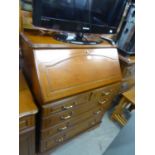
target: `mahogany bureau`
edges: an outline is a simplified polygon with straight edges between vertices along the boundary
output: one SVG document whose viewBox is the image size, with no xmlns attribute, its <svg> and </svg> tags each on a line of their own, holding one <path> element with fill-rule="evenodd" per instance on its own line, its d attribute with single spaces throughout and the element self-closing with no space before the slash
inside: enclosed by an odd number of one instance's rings
<svg viewBox="0 0 155 155">
<path fill-rule="evenodd" d="M 105 42 L 103 44 L 95 45 L 78 45 L 63 43 L 55 40 L 50 36 L 35 34 L 35 32 L 25 32 L 20 34 L 21 47 L 24 60 L 24 71 L 35 98 L 36 98 L 39 108 L 39 114 L 37 120 L 37 133 L 38 131 L 37 140 L 38 152 L 41 153 L 51 149 L 66 141 L 84 131 L 100 123 L 105 112 L 111 107 L 111 103 L 113 99 L 119 92 L 121 79 L 122 79 L 118 55 L 116 48 Z"/>
<path fill-rule="evenodd" d="M 21 70 L 20 72 L 19 77 L 19 114 L 19 155 L 34 155 L 35 153 L 35 116 L 38 111 L 38 110 L 34 102 L 30 91 L 26 82 L 23 74 Z"/>
</svg>

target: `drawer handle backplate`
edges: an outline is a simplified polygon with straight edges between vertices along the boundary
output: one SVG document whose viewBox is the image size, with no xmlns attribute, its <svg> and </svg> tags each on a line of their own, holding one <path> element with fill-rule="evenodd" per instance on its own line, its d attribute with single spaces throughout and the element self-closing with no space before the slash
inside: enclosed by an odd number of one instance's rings
<svg viewBox="0 0 155 155">
<path fill-rule="evenodd" d="M 112 93 L 108 92 L 103 92 L 102 95 L 107 96 L 108 96 Z"/>
<path fill-rule="evenodd" d="M 65 138 L 61 137 L 55 140 L 57 141 L 55 142 L 60 143 L 64 141 L 64 139 Z"/>
<path fill-rule="evenodd" d="M 104 105 L 107 101 L 105 98 L 103 101 L 99 101 L 99 104 Z"/>
<path fill-rule="evenodd" d="M 94 112 L 95 115 L 99 115 L 101 112 L 101 110 Z"/>
<path fill-rule="evenodd" d="M 60 116 L 61 120 L 66 120 L 72 117 L 72 111 L 70 114 L 66 116 L 61 116 L 61 118 Z"/>
<path fill-rule="evenodd" d="M 65 126 L 61 128 L 58 128 L 58 131 L 63 131 L 67 129 L 69 127 Z"/>
<path fill-rule="evenodd" d="M 62 108 L 63 110 L 67 110 L 73 108 L 74 106 L 75 105 L 72 105 L 68 106 L 63 106 Z"/>
<path fill-rule="evenodd" d="M 96 121 L 93 121 L 89 124 L 92 126 L 96 124 Z"/>
</svg>

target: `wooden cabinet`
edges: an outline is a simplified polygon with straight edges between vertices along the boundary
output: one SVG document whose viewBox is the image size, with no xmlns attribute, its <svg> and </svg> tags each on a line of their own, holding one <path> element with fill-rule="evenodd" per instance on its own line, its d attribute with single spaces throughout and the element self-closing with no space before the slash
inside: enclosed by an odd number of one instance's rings
<svg viewBox="0 0 155 155">
<path fill-rule="evenodd" d="M 19 138 L 19 155 L 35 155 L 35 132 L 36 131 L 32 130 L 28 132 L 24 132 L 26 133 L 20 135 Z"/>
<path fill-rule="evenodd" d="M 37 112 L 38 111 L 36 105 L 35 105 L 30 91 L 24 77 L 22 72 L 20 70 L 19 79 L 19 86 L 20 84 L 19 92 L 19 155 L 35 155 L 35 115 Z"/>
<path fill-rule="evenodd" d="M 78 45 L 63 43 L 56 41 L 49 36 L 43 36 L 30 32 L 21 33 L 21 44 L 24 61 L 24 71 L 34 95 L 38 103 L 40 110 L 37 120 L 38 128 L 38 152 L 40 153 L 51 149 L 82 132 L 100 123 L 103 115 L 111 106 L 112 101 L 119 91 L 121 79 L 121 73 L 117 49 L 104 41 L 103 44 L 95 45 Z"/>
</svg>

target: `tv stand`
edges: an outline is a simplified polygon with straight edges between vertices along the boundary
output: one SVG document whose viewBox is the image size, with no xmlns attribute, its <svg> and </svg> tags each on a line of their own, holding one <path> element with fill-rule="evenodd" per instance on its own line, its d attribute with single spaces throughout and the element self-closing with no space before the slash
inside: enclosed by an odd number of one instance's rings
<svg viewBox="0 0 155 155">
<path fill-rule="evenodd" d="M 70 43 L 74 44 L 85 45 L 94 45 L 99 44 L 103 42 L 103 40 L 99 38 L 94 40 L 89 40 L 85 37 L 83 33 L 69 34 L 71 33 L 54 33 L 53 36 L 54 39 L 61 41 Z"/>
</svg>

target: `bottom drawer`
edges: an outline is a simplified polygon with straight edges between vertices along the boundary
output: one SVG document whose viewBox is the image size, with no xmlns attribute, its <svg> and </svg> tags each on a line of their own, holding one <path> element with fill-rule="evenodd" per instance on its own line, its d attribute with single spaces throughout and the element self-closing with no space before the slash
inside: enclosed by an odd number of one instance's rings
<svg viewBox="0 0 155 155">
<path fill-rule="evenodd" d="M 31 131 L 26 132 L 23 134 L 19 135 L 19 155 L 35 155 L 35 130 L 31 130 Z"/>
<path fill-rule="evenodd" d="M 92 117 L 88 119 L 88 120 L 81 123 L 71 128 L 69 128 L 71 129 L 67 131 L 60 134 L 58 134 L 49 139 L 45 140 L 46 141 L 41 141 L 40 148 L 40 152 L 43 152 L 48 150 L 63 143 L 65 141 L 75 136 L 76 135 L 77 135 L 81 132 L 85 131 L 85 130 L 90 128 L 91 127 L 95 126 L 96 124 L 100 123 L 102 116 L 102 114 L 96 117 Z"/>
</svg>

